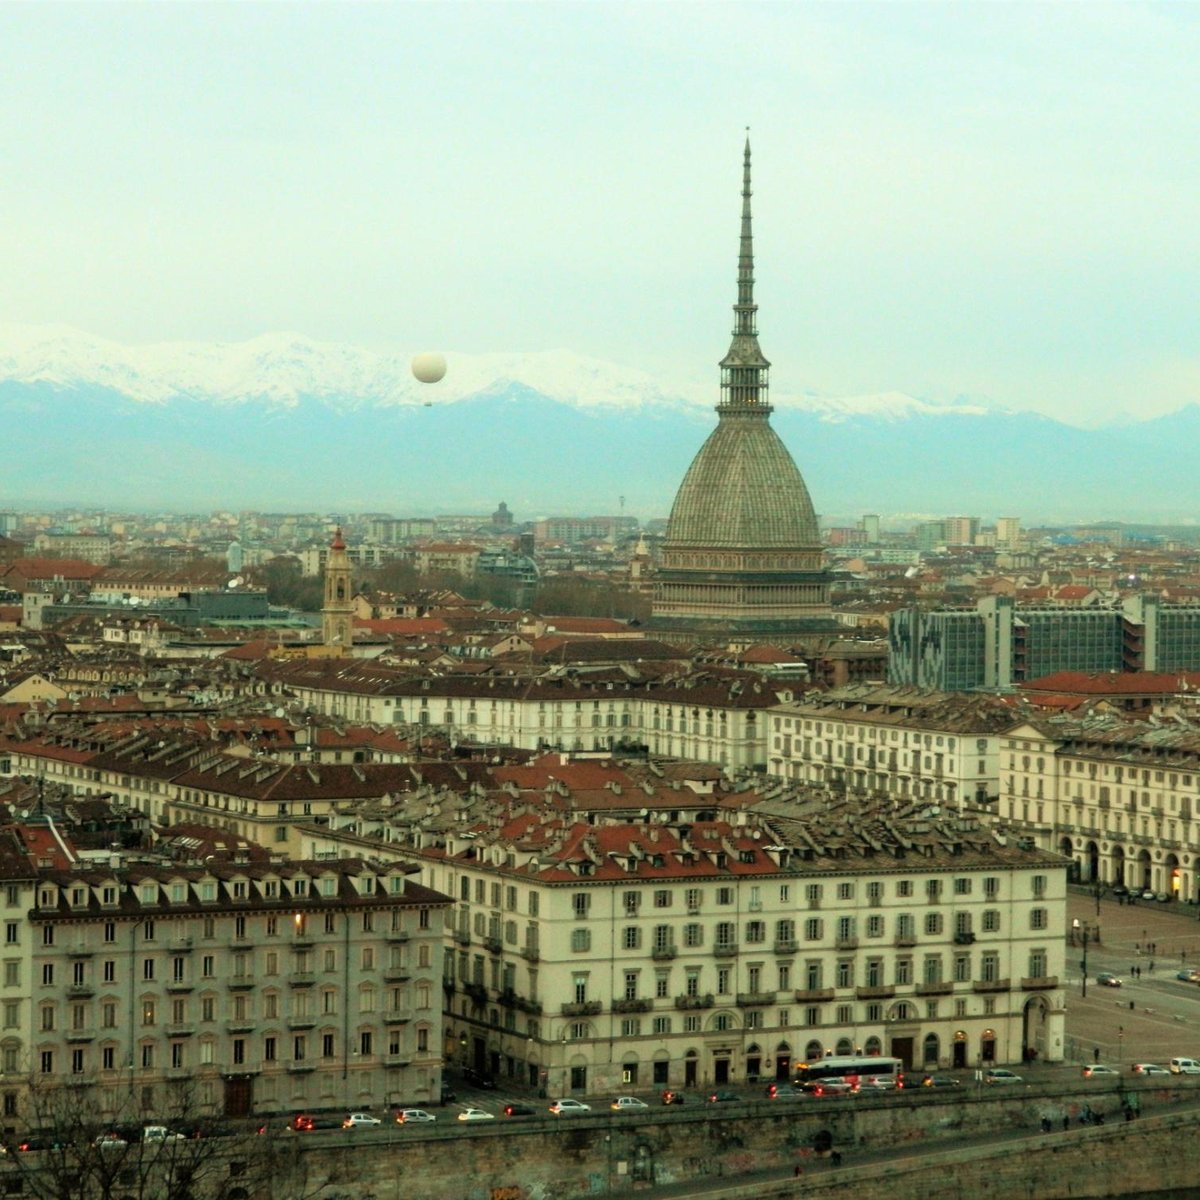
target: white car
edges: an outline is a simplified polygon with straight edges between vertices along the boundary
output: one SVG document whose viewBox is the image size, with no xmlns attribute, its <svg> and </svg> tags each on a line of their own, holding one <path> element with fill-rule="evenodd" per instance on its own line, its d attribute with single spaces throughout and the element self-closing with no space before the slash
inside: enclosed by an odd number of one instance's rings
<svg viewBox="0 0 1200 1200">
<path fill-rule="evenodd" d="M 101 1135 L 95 1139 L 95 1145 L 102 1150 L 115 1149 L 121 1149 L 126 1147 L 128 1143 L 123 1137 L 114 1132 Z"/>
<path fill-rule="evenodd" d="M 145 1144 L 161 1143 L 187 1140 L 186 1135 L 170 1130 L 167 1126 L 157 1125 L 150 1125 L 143 1128 L 141 1140 Z"/>
<path fill-rule="evenodd" d="M 398 1110 L 395 1119 L 398 1124 L 434 1122 L 436 1117 L 424 1110 L 413 1108 Z"/>
<path fill-rule="evenodd" d="M 580 1101 L 569 1098 L 564 1098 L 558 1100 L 549 1106 L 549 1111 L 556 1115 L 580 1115 L 591 1111 L 590 1105 Z"/>
<path fill-rule="evenodd" d="M 1132 1073 L 1144 1075 L 1170 1075 L 1169 1069 L 1161 1065 L 1153 1063 L 1134 1063 L 1131 1069 Z"/>
<path fill-rule="evenodd" d="M 1113 1067 L 1101 1064 L 1089 1064 L 1083 1068 L 1083 1078 L 1093 1078 L 1117 1076 L 1120 1074 L 1119 1070 Z"/>
<path fill-rule="evenodd" d="M 466 1108 L 457 1115 L 457 1120 L 465 1122 L 476 1121 L 491 1120 L 495 1119 L 494 1114 L 485 1110 L 474 1108 Z"/>
<path fill-rule="evenodd" d="M 628 1096 L 622 1096 L 615 1099 L 610 1106 L 612 1110 L 622 1112 L 646 1110 L 649 1107 L 647 1103 L 636 1097 Z"/>
<path fill-rule="evenodd" d="M 343 1122 L 343 1128 L 350 1129 L 361 1127 L 367 1127 L 380 1126 L 382 1123 L 381 1119 L 365 1113 L 350 1113 Z"/>
</svg>

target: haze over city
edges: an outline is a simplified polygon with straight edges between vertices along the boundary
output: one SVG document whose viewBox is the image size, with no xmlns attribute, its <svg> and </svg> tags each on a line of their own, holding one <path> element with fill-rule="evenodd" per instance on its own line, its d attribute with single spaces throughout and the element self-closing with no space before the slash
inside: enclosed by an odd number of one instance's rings
<svg viewBox="0 0 1200 1200">
<path fill-rule="evenodd" d="M 737 157 L 744 125 L 753 128 L 760 324 L 777 395 L 846 398 L 899 392 L 939 403 L 962 397 L 1084 424 L 1167 413 L 1197 398 L 1192 298 L 1199 235 L 1191 215 L 1197 188 L 1197 9 L 1182 5 L 254 5 L 115 5 L 6 6 L 0 13 L 0 98 L 23 117 L 8 128 L 0 247 L 9 268 L 0 321 L 65 326 L 133 347 L 158 342 L 237 342 L 280 330 L 393 355 L 431 348 L 466 354 L 565 350 L 644 372 L 669 395 L 715 391 L 714 362 L 729 331 Z"/>
</svg>

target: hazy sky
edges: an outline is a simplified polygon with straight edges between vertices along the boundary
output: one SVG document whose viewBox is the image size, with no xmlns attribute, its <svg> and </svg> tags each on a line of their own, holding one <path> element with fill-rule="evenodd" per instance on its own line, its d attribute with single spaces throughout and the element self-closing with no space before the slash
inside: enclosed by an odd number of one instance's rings
<svg viewBox="0 0 1200 1200">
<path fill-rule="evenodd" d="M 242 3 L 0 5 L 0 260 L 0 320 L 67 324 L 122 341 L 237 340 L 280 329 L 387 350 L 489 351 L 564 348 L 649 369 L 666 383 L 712 379 L 728 342 L 734 289 L 743 126 L 752 126 L 761 338 L 778 392 L 966 394 L 1085 421 L 1168 410 L 1200 398 L 1196 305 L 1200 252 L 1200 4 L 533 3 Z"/>
</svg>

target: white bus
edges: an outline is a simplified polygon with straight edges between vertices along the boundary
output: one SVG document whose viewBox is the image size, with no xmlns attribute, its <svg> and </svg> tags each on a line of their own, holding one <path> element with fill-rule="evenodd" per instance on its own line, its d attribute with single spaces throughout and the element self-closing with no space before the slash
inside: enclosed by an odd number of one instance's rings
<svg viewBox="0 0 1200 1200">
<path fill-rule="evenodd" d="M 819 1079 L 843 1079 L 855 1091 L 865 1088 L 902 1088 L 904 1084 L 904 1063 L 901 1059 L 878 1056 L 834 1056 L 796 1064 L 795 1084 L 802 1086 L 808 1081 Z"/>
</svg>

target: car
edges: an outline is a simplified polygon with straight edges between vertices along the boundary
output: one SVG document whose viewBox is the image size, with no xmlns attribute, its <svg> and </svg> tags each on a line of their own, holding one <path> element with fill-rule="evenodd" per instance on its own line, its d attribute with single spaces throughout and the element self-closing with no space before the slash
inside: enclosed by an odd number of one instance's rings
<svg viewBox="0 0 1200 1200">
<path fill-rule="evenodd" d="M 148 1144 L 153 1144 L 188 1140 L 184 1133 L 174 1131 L 163 1125 L 148 1125 L 143 1128 L 141 1134 L 141 1142 Z"/>
<path fill-rule="evenodd" d="M 418 1108 L 405 1108 L 397 1111 L 395 1118 L 396 1124 L 414 1124 L 435 1122 L 436 1117 L 428 1112 Z"/>
<path fill-rule="evenodd" d="M 1200 969 L 1192 968 L 1185 968 L 1177 972 L 1175 976 L 1177 980 L 1188 982 L 1195 982 L 1200 981 Z"/>
<path fill-rule="evenodd" d="M 290 1123 L 292 1129 L 298 1132 L 303 1132 L 312 1131 L 314 1127 L 314 1122 L 313 1118 L 305 1114 L 297 1114 Z"/>
<path fill-rule="evenodd" d="M 127 1140 L 119 1134 L 115 1132 L 111 1132 L 103 1134 L 96 1138 L 94 1143 L 98 1148 L 103 1150 L 116 1149 L 122 1149 L 128 1146 Z"/>
<path fill-rule="evenodd" d="M 661 1097 L 663 1105 L 682 1105 L 686 1102 L 684 1093 L 674 1090 L 665 1090 Z"/>
<path fill-rule="evenodd" d="M 766 1090 L 766 1097 L 773 1100 L 800 1098 L 803 1094 L 801 1089 L 789 1083 L 784 1082 L 770 1084 Z"/>
<path fill-rule="evenodd" d="M 476 1108 L 464 1108 L 457 1116 L 457 1120 L 464 1122 L 482 1121 L 495 1119 L 494 1113 Z"/>
<path fill-rule="evenodd" d="M 1155 897 L 1157 903 L 1170 903 L 1173 897 L 1168 893 L 1157 893 Z"/>
<path fill-rule="evenodd" d="M 1167 1064 L 1170 1074 L 1200 1074 L 1200 1061 L 1187 1057 L 1172 1057 Z"/>
<path fill-rule="evenodd" d="M 1143 900 L 1152 901 L 1156 899 L 1156 895 L 1151 889 L 1145 889 L 1140 894 L 1140 898 Z"/>
<path fill-rule="evenodd" d="M 589 1104 L 570 1098 L 561 1098 L 549 1106 L 549 1111 L 555 1115 L 580 1115 L 592 1111 Z"/>
<path fill-rule="evenodd" d="M 537 1111 L 533 1106 L 527 1104 L 516 1102 L 511 1102 L 505 1105 L 504 1112 L 505 1116 L 512 1117 L 531 1116 L 536 1115 Z"/>
<path fill-rule="evenodd" d="M 1113 1067 L 1101 1064 L 1090 1064 L 1083 1067 L 1083 1078 L 1096 1078 L 1118 1076 L 1120 1073 L 1118 1069 Z"/>
<path fill-rule="evenodd" d="M 15 1149 L 20 1152 L 34 1152 L 52 1149 L 62 1149 L 62 1145 L 53 1137 L 41 1135 L 33 1135 L 22 1140 L 16 1144 Z"/>
<path fill-rule="evenodd" d="M 1013 1084 L 1023 1082 L 1022 1077 L 1007 1069 L 998 1067 L 986 1069 L 983 1075 L 983 1082 L 987 1084 Z"/>
<path fill-rule="evenodd" d="M 735 1092 L 728 1090 L 716 1090 L 707 1095 L 707 1102 L 712 1103 L 735 1102 L 740 1101 L 741 1097 Z"/>
<path fill-rule="evenodd" d="M 382 1125 L 381 1119 L 369 1114 L 357 1112 L 348 1115 L 342 1122 L 342 1127 L 346 1129 L 352 1129 L 360 1127 L 377 1127 Z"/>
<path fill-rule="evenodd" d="M 647 1110 L 649 1107 L 646 1102 L 637 1097 L 629 1096 L 620 1096 L 614 1100 L 610 1106 L 613 1111 L 623 1112 Z"/>
<path fill-rule="evenodd" d="M 1122 884 L 1118 883 L 1113 886 L 1111 890 L 1113 895 L 1118 895 L 1123 896 L 1128 894 L 1128 889 Z"/>
<path fill-rule="evenodd" d="M 1131 1072 L 1135 1074 L 1144 1075 L 1169 1075 L 1170 1073 L 1167 1068 L 1158 1064 L 1150 1063 L 1134 1063 L 1131 1067 Z"/>
<path fill-rule="evenodd" d="M 960 1080 L 951 1076 L 933 1075 L 926 1074 L 921 1081 L 921 1086 L 934 1088 L 945 1087 L 956 1087 L 961 1086 Z"/>
<path fill-rule="evenodd" d="M 1099 972 L 1096 977 L 1096 983 L 1102 986 L 1113 987 L 1122 987 L 1122 981 L 1120 977 L 1110 972 Z"/>
<path fill-rule="evenodd" d="M 827 1077 L 808 1081 L 805 1086 L 805 1090 L 815 1097 L 838 1096 L 851 1096 L 854 1092 L 854 1087 L 844 1079 Z"/>
</svg>

